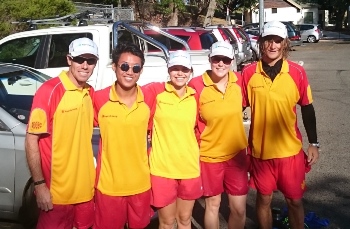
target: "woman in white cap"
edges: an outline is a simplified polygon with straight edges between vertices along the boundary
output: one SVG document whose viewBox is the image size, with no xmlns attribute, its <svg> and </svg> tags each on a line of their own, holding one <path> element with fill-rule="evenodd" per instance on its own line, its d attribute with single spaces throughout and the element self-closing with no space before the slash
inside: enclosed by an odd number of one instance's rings
<svg viewBox="0 0 350 229">
<path fill-rule="evenodd" d="M 149 155 L 149 160 L 151 176 L 152 205 L 158 210 L 159 222 L 159 228 L 168 229 L 173 229 L 176 220 L 178 228 L 191 228 L 191 221 L 192 211 L 195 200 L 202 196 L 202 187 L 200 175 L 199 156 L 199 149 L 194 131 L 196 123 L 197 111 L 197 105 L 193 89 L 186 85 L 191 76 L 193 71 L 190 56 L 187 52 L 180 50 L 170 54 L 168 65 L 168 72 L 170 76 L 170 81 L 163 83 L 152 83 L 142 87 L 146 102 L 149 106 L 151 110 L 151 115 L 149 127 L 151 143 Z"/>
<path fill-rule="evenodd" d="M 304 68 L 298 64 L 287 60 L 290 47 L 285 25 L 277 21 L 272 21 L 265 24 L 258 42 L 262 56 L 261 60 L 245 67 L 242 73 L 243 78 L 244 106 L 251 106 L 251 124 L 249 138 L 249 147 L 251 151 L 251 170 L 250 185 L 257 190 L 256 206 L 259 228 L 272 228 L 271 203 L 274 190 L 280 190 L 285 197 L 288 207 L 289 224 L 291 228 L 304 228 L 304 213 L 302 199 L 305 188 L 305 174 L 319 158 L 317 133 L 316 128 L 316 120 L 311 90 Z M 301 134 L 298 128 L 296 107 L 297 103 L 301 108 L 303 121 L 309 142 L 308 154 L 304 154 Z"/>
<path fill-rule="evenodd" d="M 201 174 L 206 205 L 204 218 L 205 228 L 216 229 L 219 225 L 219 220 L 218 216 L 222 193 L 227 192 L 230 210 L 230 214 L 228 222 L 228 229 L 236 228 L 243 229 L 245 224 L 246 212 L 246 198 L 248 190 L 248 180 L 247 173 L 248 167 L 246 151 L 247 141 L 243 124 L 242 109 L 241 78 L 239 73 L 230 71 L 230 67 L 234 58 L 234 52 L 232 47 L 228 42 L 220 41 L 213 44 L 210 50 L 209 59 L 211 66 L 211 70 L 206 71 L 203 75 L 195 78 L 189 82 L 189 86 L 195 88 L 199 106 L 199 113 L 198 124 L 196 130 L 199 137 L 200 153 Z"/>
</svg>

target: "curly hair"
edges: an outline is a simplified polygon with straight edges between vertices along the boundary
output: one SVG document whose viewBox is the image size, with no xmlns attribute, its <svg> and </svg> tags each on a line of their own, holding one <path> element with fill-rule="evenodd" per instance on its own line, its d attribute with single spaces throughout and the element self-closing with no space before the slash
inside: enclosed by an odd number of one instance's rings
<svg viewBox="0 0 350 229">
<path fill-rule="evenodd" d="M 290 44 L 290 42 L 288 38 L 285 38 L 282 42 L 282 55 L 285 60 L 289 55 L 290 49 L 291 49 Z M 265 50 L 264 43 L 268 41 L 266 38 L 266 37 L 259 36 L 258 40 L 257 42 L 260 54 L 260 57 L 261 59 L 265 52 Z"/>
<path fill-rule="evenodd" d="M 130 53 L 135 56 L 139 57 L 141 60 L 141 67 L 143 67 L 145 62 L 145 59 L 144 54 L 138 46 L 130 42 L 120 42 L 113 51 L 112 54 L 112 59 L 113 63 L 117 64 L 119 62 L 120 56 L 124 53 Z"/>
</svg>

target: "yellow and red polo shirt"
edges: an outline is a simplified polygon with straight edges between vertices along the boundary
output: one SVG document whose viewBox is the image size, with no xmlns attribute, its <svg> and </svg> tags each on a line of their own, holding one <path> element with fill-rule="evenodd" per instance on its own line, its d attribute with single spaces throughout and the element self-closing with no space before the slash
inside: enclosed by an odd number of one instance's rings
<svg viewBox="0 0 350 229">
<path fill-rule="evenodd" d="M 91 139 L 92 138 L 94 113 L 92 99 L 93 93 L 93 89 L 88 85 L 81 89 L 77 88 L 68 77 L 67 72 L 63 71 L 60 75 L 47 81 L 39 88 L 34 97 L 31 113 L 27 128 L 28 133 L 40 135 L 39 142 L 39 146 L 42 170 L 46 183 L 50 190 L 53 204 L 74 204 L 89 201 L 93 198 L 94 192 L 94 188 L 95 172 Z"/>
<path fill-rule="evenodd" d="M 188 85 L 196 90 L 196 94 L 199 106 L 199 115 L 197 127 L 197 135 L 199 135 L 200 147 L 200 160 L 206 162 L 221 162 L 226 161 L 234 157 L 238 152 L 247 147 L 247 139 L 243 124 L 242 110 L 241 77 L 236 73 L 230 71 L 227 87 L 225 93 L 222 93 L 213 82 L 207 72 L 200 76 L 192 79 Z"/>
<path fill-rule="evenodd" d="M 152 175 L 173 179 L 185 179 L 196 178 L 200 176 L 199 159 L 199 149 L 195 134 L 195 129 L 197 113 L 197 107 L 196 100 L 194 96 L 195 91 L 191 87 L 186 87 L 186 94 L 180 98 L 171 84 L 168 82 L 166 83 L 152 83 L 142 87 L 145 96 L 145 100 L 151 109 L 150 129 L 152 130 L 152 146 L 149 157 L 150 168 Z"/>
<path fill-rule="evenodd" d="M 254 157 L 263 159 L 282 158 L 297 155 L 302 147 L 302 137 L 297 125 L 296 104 L 304 106 L 312 103 L 312 96 L 310 86 L 304 68 L 293 62 L 284 60 L 280 72 L 272 82 L 263 70 L 261 61 L 252 64 L 246 67 L 242 72 L 243 78 L 243 88 L 244 106 L 251 106 L 251 124 L 249 138 L 249 143 Z"/>
<path fill-rule="evenodd" d="M 112 86 L 96 92 L 94 102 L 96 112 L 101 135 L 97 167 L 96 188 L 104 194 L 112 196 L 127 196 L 141 193 L 149 190 L 151 186 L 147 150 L 147 130 L 150 113 L 150 110 L 144 101 L 144 97 L 141 89 L 137 86 L 137 97 L 135 102 L 130 109 L 122 102 L 117 94 L 114 83 Z"/>
</svg>

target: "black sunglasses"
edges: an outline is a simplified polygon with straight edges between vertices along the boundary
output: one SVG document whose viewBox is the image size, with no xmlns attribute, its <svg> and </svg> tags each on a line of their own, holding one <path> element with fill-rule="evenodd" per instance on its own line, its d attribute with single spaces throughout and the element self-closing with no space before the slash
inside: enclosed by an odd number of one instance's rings
<svg viewBox="0 0 350 229">
<path fill-rule="evenodd" d="M 118 65 L 122 71 L 127 72 L 131 67 L 128 63 L 122 63 L 124 64 Z M 132 68 L 132 70 L 134 73 L 138 73 L 141 72 L 141 66 L 139 65 L 134 65 Z"/>
<path fill-rule="evenodd" d="M 227 57 L 218 56 L 215 56 L 211 57 L 211 59 L 212 63 L 216 64 L 220 63 L 221 60 L 225 65 L 227 65 L 231 64 L 232 59 L 231 59 Z"/>
<path fill-rule="evenodd" d="M 95 65 L 97 63 L 97 59 L 93 58 L 85 58 L 78 56 L 76 57 L 69 57 L 71 58 L 73 62 L 75 62 L 79 64 L 83 64 L 86 61 L 88 65 Z"/>
</svg>

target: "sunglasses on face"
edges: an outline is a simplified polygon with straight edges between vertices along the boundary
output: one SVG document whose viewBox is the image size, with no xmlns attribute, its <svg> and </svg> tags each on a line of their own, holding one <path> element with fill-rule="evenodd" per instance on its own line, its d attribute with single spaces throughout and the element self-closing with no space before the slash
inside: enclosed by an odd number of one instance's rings
<svg viewBox="0 0 350 229">
<path fill-rule="evenodd" d="M 120 67 L 121 70 L 125 72 L 130 71 L 128 70 L 132 67 L 127 63 L 123 63 L 123 64 L 117 66 Z M 133 73 L 137 73 L 141 72 L 141 66 L 139 65 L 134 65 L 132 68 Z"/>
<path fill-rule="evenodd" d="M 211 57 L 211 59 L 212 63 L 216 64 L 220 63 L 221 60 L 225 65 L 227 65 L 231 64 L 232 59 L 231 59 L 227 57 L 218 56 L 215 56 Z"/>
<path fill-rule="evenodd" d="M 95 65 L 97 63 L 97 59 L 93 58 L 86 58 L 78 56 L 76 57 L 70 57 L 72 61 L 79 64 L 83 64 L 86 61 L 87 64 L 90 65 Z"/>
</svg>

